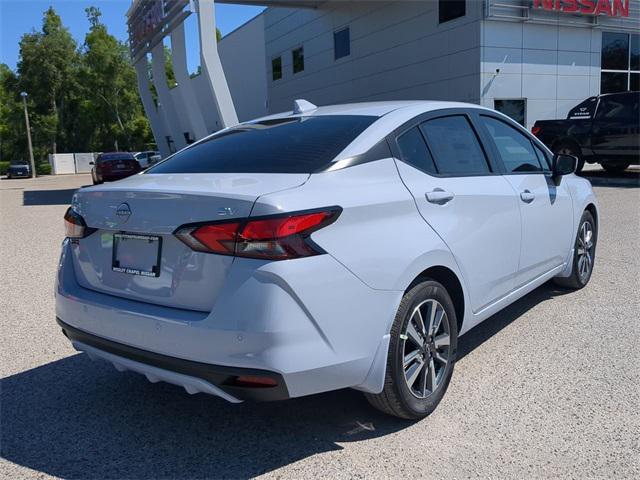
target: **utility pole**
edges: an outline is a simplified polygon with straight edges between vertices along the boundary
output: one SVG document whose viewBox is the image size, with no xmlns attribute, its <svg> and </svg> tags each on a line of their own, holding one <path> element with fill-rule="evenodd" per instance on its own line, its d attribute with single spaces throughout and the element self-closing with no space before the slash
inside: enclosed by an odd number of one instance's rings
<svg viewBox="0 0 640 480">
<path fill-rule="evenodd" d="M 29 118 L 27 106 L 27 98 L 28 94 L 24 91 L 20 94 L 23 100 L 25 120 L 27 135 L 29 153 L 31 169 L 31 177 L 34 178 L 36 177 L 36 172 L 34 160 L 32 144 L 30 128 Z"/>
</svg>

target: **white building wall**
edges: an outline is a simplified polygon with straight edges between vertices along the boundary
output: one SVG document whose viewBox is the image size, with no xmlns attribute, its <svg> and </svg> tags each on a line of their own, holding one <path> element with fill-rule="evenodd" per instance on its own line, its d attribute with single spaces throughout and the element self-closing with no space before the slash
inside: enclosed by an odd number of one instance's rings
<svg viewBox="0 0 640 480">
<path fill-rule="evenodd" d="M 482 2 L 468 2 L 466 16 L 438 26 L 438 1 L 406 2 L 327 2 L 317 10 L 272 8 L 265 11 L 265 28 L 269 113 L 290 110 L 294 99 L 304 98 L 318 105 L 359 101 L 411 99 L 445 99 L 475 102 L 480 102 L 480 26 L 483 13 Z M 351 54 L 335 61 L 333 33 L 347 26 L 351 29 Z M 294 75 L 292 65 L 292 49 L 304 46 L 305 70 Z M 271 58 L 282 56 L 283 78 L 272 81 Z"/>
<path fill-rule="evenodd" d="M 267 82 L 264 14 L 260 14 L 256 17 L 234 31 L 222 38 L 218 45 L 221 60 L 239 120 L 244 121 L 266 115 L 267 111 Z"/>
<path fill-rule="evenodd" d="M 496 21 L 484 21 L 482 31 L 482 83 L 481 88 L 483 105 L 493 108 L 495 99 L 526 99 L 526 124 L 529 129 L 537 120 L 562 118 L 566 116 L 569 109 L 588 97 L 599 93 L 600 77 L 601 31 L 589 28 Z"/>
<path fill-rule="evenodd" d="M 625 17 L 578 15 L 565 12 L 549 12 L 533 6 L 534 1 L 512 0 L 484 0 L 486 19 L 482 22 L 481 35 L 481 104 L 493 108 L 495 99 L 526 99 L 526 125 L 529 129 L 537 120 L 565 118 L 570 109 L 588 97 L 600 94 L 600 78 L 602 31 L 637 33 L 640 29 L 640 0 L 629 0 L 629 16 Z"/>
</svg>

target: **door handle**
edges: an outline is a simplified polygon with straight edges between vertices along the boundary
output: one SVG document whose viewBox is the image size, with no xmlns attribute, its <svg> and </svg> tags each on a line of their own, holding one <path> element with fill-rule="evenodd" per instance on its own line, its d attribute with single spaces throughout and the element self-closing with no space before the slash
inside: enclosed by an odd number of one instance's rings
<svg viewBox="0 0 640 480">
<path fill-rule="evenodd" d="M 425 195 L 428 202 L 440 205 L 444 205 L 450 201 L 454 198 L 454 194 L 443 190 L 436 187 L 432 192 L 427 192 Z"/>
<path fill-rule="evenodd" d="M 528 190 L 526 190 L 522 192 L 521 191 L 520 196 L 521 200 L 526 203 L 530 203 L 534 201 L 535 197 L 535 194 Z"/>
</svg>

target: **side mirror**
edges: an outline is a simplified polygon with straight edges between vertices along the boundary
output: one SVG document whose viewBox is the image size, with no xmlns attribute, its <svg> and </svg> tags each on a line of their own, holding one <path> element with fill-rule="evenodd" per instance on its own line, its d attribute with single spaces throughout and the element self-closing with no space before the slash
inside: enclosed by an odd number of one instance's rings
<svg viewBox="0 0 640 480">
<path fill-rule="evenodd" d="M 578 160 L 575 156 L 564 154 L 555 154 L 553 158 L 552 171 L 553 177 L 555 181 L 559 184 L 562 176 L 571 174 L 575 172 L 577 167 Z"/>
<path fill-rule="evenodd" d="M 93 161 L 89 162 L 89 165 L 95 165 L 95 163 L 96 162 Z"/>
</svg>

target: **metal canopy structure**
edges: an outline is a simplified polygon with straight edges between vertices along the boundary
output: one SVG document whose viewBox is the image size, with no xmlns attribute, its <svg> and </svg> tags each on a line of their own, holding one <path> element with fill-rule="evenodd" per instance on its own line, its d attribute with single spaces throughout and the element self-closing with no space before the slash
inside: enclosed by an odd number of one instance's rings
<svg viewBox="0 0 640 480">
<path fill-rule="evenodd" d="M 184 22 L 191 14 L 196 14 L 199 30 L 201 72 L 199 81 L 213 100 L 217 120 L 215 128 L 223 128 L 237 124 L 238 119 L 218 51 L 216 36 L 215 1 L 224 4 L 238 4 L 270 7 L 317 8 L 328 0 L 133 0 L 127 13 L 130 51 L 132 62 L 136 70 L 140 95 L 159 149 L 163 157 L 212 132 L 206 126 L 205 116 L 211 112 L 205 112 L 194 91 L 194 85 L 187 69 Z M 167 86 L 163 40 L 170 36 L 173 67 L 178 85 L 175 92 Z M 151 73 L 156 95 L 151 92 L 148 55 L 151 54 Z"/>
</svg>

